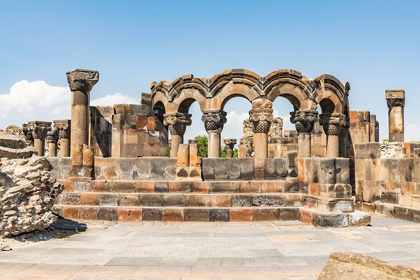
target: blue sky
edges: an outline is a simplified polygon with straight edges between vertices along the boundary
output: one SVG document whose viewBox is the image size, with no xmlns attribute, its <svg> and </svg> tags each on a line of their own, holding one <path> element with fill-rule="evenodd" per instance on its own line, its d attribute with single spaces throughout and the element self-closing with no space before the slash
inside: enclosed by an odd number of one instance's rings
<svg viewBox="0 0 420 280">
<path fill-rule="evenodd" d="M 420 1 L 10 1 L 0 0 L 0 129 L 12 123 L 20 124 L 31 119 L 69 118 L 69 102 L 65 72 L 77 68 L 100 70 L 100 80 L 91 93 L 92 100 L 138 102 L 141 92 L 148 92 L 151 81 L 170 80 L 191 72 L 195 77 L 210 77 L 227 69 L 246 68 L 262 76 L 281 68 L 296 69 L 309 78 L 327 73 L 351 84 L 350 110 L 369 110 L 376 115 L 381 124 L 380 139 L 387 138 L 387 109 L 384 90 L 404 88 L 406 92 L 405 123 L 407 140 L 420 140 L 420 122 L 419 118 L 420 88 L 417 83 L 420 77 Z M 245 114 L 251 107 L 245 100 L 233 99 L 225 107 L 232 119 Z M 187 139 L 204 131 L 197 105 L 191 108 L 194 125 L 187 130 Z M 279 116 L 286 116 L 292 108 L 287 100 L 275 101 L 275 108 Z M 223 133 L 225 138 L 240 138 L 240 130 L 227 130 Z"/>
</svg>

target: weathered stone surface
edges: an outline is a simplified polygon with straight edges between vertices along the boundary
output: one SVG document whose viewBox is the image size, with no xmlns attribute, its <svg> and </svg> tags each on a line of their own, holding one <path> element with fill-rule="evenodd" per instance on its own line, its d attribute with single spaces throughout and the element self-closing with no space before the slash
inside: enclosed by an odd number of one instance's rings
<svg viewBox="0 0 420 280">
<path fill-rule="evenodd" d="M 330 255 L 329 260 L 323 271 L 321 273 L 318 279 L 321 280 L 336 280 L 377 279 L 382 279 L 386 280 L 397 279 L 420 279 L 420 272 L 408 267 L 403 266 L 386 262 L 370 257 L 359 254 L 348 252 L 338 252 Z"/>
</svg>

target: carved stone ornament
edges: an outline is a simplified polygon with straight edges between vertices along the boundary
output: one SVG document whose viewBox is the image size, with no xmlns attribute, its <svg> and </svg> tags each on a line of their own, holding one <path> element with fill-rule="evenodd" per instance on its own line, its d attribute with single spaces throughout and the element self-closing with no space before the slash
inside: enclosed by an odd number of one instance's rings
<svg viewBox="0 0 420 280">
<path fill-rule="evenodd" d="M 329 136 L 339 136 L 342 127 L 347 125 L 346 116 L 343 114 L 337 113 L 333 113 L 331 114 L 322 114 L 321 113 L 319 123 L 323 126 L 325 134 Z"/>
<path fill-rule="evenodd" d="M 54 128 L 57 132 L 58 130 L 58 135 L 59 139 L 60 139 L 64 138 L 69 139 L 71 134 L 71 121 L 69 120 L 54 120 Z"/>
<path fill-rule="evenodd" d="M 51 122 L 34 121 L 30 121 L 29 123 L 28 121 L 28 128 L 31 132 L 34 139 L 45 139 L 47 132 L 51 130 Z"/>
<path fill-rule="evenodd" d="M 52 131 L 48 131 L 47 134 L 46 139 L 47 143 L 57 143 L 59 138 L 58 135 L 58 130 L 50 130 Z"/>
<path fill-rule="evenodd" d="M 185 134 L 186 126 L 188 126 L 192 123 L 190 114 L 180 113 L 173 113 L 171 114 L 166 114 L 162 116 L 164 116 L 164 120 L 163 121 L 164 125 L 168 125 L 171 135 L 177 135 L 182 136 Z"/>
<path fill-rule="evenodd" d="M 89 92 L 92 88 L 98 81 L 99 79 L 99 73 L 98 71 L 82 69 L 75 69 L 75 70 L 67 72 L 67 78 L 69 85 L 71 91 L 76 91 Z"/>
<path fill-rule="evenodd" d="M 250 116 L 250 120 L 253 126 L 253 132 L 256 133 L 268 133 L 270 129 L 271 123 L 274 119 L 272 113 L 273 113 L 273 109 L 251 109 L 249 112 Z"/>
<path fill-rule="evenodd" d="M 234 145 L 237 143 L 237 139 L 224 139 L 224 143 L 228 148 L 233 149 Z"/>
<path fill-rule="evenodd" d="M 283 119 L 279 117 L 275 118 L 274 118 L 271 124 L 268 134 L 269 139 L 275 139 L 280 138 L 282 137 L 283 125 Z"/>
<path fill-rule="evenodd" d="M 390 109 L 394 107 L 404 107 L 405 105 L 405 99 L 391 98 L 389 99 L 387 99 L 387 105 L 389 109 L 390 107 Z"/>
<path fill-rule="evenodd" d="M 304 110 L 300 109 L 298 110 L 290 113 L 291 115 L 290 119 L 291 123 L 295 124 L 296 129 L 298 134 L 309 134 L 313 131 L 314 124 L 318 119 L 318 112 L 314 110 Z"/>
<path fill-rule="evenodd" d="M 223 129 L 223 127 L 227 120 L 226 117 L 226 112 L 217 110 L 213 110 L 211 111 L 207 111 L 203 112 L 203 115 L 201 119 L 204 123 L 205 128 L 208 134 L 209 133 L 221 133 Z"/>
</svg>

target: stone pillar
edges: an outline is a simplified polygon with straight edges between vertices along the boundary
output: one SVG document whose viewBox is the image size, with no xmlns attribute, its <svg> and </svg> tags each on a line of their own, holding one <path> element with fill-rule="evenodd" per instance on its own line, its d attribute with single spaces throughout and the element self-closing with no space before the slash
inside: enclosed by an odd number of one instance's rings
<svg viewBox="0 0 420 280">
<path fill-rule="evenodd" d="M 405 90 L 386 90 L 386 97 L 387 103 L 389 110 L 388 114 L 389 118 L 389 142 L 404 142 L 404 117 L 405 95 Z"/>
<path fill-rule="evenodd" d="M 349 130 L 348 126 L 343 126 L 340 131 L 339 140 L 339 156 L 344 158 L 347 157 L 347 150 L 348 140 Z"/>
<path fill-rule="evenodd" d="M 234 146 L 237 142 L 237 140 L 235 139 L 224 139 L 224 144 L 226 145 L 227 151 L 227 158 L 233 158 L 233 152 Z"/>
<path fill-rule="evenodd" d="M 35 121 L 31 121 L 29 122 L 28 123 L 28 128 L 32 133 L 32 134 L 34 141 L 34 146 L 36 151 L 39 156 L 44 156 L 45 152 L 45 139 L 47 135 L 47 132 L 51 130 L 51 122 Z"/>
<path fill-rule="evenodd" d="M 24 124 L 22 125 L 22 129 L 27 145 L 30 146 L 34 147 L 34 139 L 32 133 L 32 131 L 28 128 L 28 124 Z"/>
<path fill-rule="evenodd" d="M 320 124 L 323 125 L 324 131 L 327 137 L 327 145 L 326 149 L 327 151 L 326 156 L 332 158 L 339 157 L 339 137 L 341 129 L 346 123 L 346 118 L 344 114 L 336 113 L 330 114 L 320 114 Z"/>
<path fill-rule="evenodd" d="M 216 158 L 220 157 L 221 151 L 221 133 L 223 129 L 223 126 L 226 122 L 226 112 L 219 110 L 213 110 L 209 111 L 204 111 L 201 119 L 204 123 L 205 128 L 208 134 L 208 158 Z"/>
<path fill-rule="evenodd" d="M 376 115 L 371 114 L 370 117 L 370 123 L 369 121 L 370 126 L 369 131 L 370 129 L 370 136 L 369 138 L 370 142 L 376 142 Z"/>
<path fill-rule="evenodd" d="M 49 157 L 56 157 L 57 155 L 57 150 L 58 134 L 58 130 L 52 130 L 47 132 L 47 136 L 46 139 L 48 144 L 49 150 Z"/>
<path fill-rule="evenodd" d="M 89 145 L 89 122 L 90 115 L 89 111 L 90 101 L 90 92 L 92 88 L 99 80 L 99 71 L 77 69 L 66 73 L 71 93 L 71 118 L 72 122 L 71 129 L 71 135 L 72 147 L 75 145 Z"/>
<path fill-rule="evenodd" d="M 54 129 L 59 132 L 58 133 L 58 137 L 60 146 L 60 157 L 70 157 L 70 139 L 71 125 L 71 121 L 69 120 L 54 120 Z"/>
<path fill-rule="evenodd" d="M 169 130 L 171 134 L 171 143 L 170 158 L 176 158 L 180 144 L 183 144 L 183 138 L 187 124 L 188 126 L 192 123 L 190 114 L 182 113 L 176 113 L 172 113 L 164 114 L 164 119 L 163 123 L 165 126 L 169 126 Z"/>
<path fill-rule="evenodd" d="M 272 105 L 271 101 L 264 99 L 266 100 L 257 100 L 252 103 L 252 108 L 249 112 L 250 116 L 250 120 L 253 126 L 254 157 L 255 179 L 264 178 L 264 172 L 265 160 L 268 155 L 268 133 L 270 129 L 271 123 L 273 120 L 273 114 Z"/>
<path fill-rule="evenodd" d="M 304 110 L 300 109 L 291 113 L 291 123 L 295 124 L 298 135 L 298 158 L 307 158 L 311 157 L 311 133 L 314 126 L 314 122 L 318 120 L 318 112 L 315 110 Z"/>
</svg>

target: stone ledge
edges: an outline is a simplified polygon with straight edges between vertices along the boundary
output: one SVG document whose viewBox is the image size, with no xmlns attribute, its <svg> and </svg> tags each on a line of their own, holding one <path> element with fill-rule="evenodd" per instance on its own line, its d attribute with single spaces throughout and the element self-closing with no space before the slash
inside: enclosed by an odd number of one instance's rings
<svg viewBox="0 0 420 280">
<path fill-rule="evenodd" d="M 362 212 L 358 211 L 351 213 L 338 213 L 326 212 L 314 209 L 308 208 L 301 208 L 301 221 L 307 224 L 310 224 L 321 228 L 326 227 L 330 227 L 339 228 L 351 226 L 366 226 L 371 222 L 371 218 L 369 214 Z"/>
</svg>

